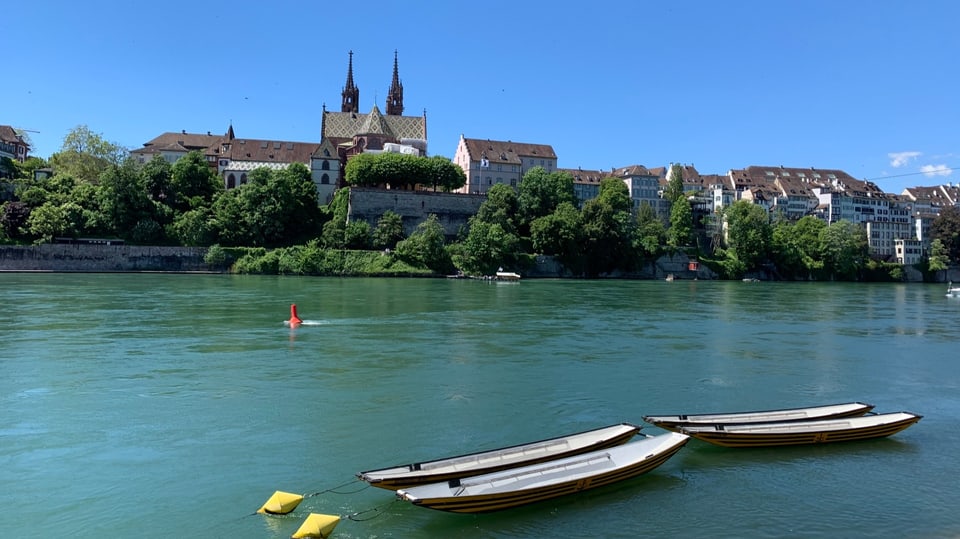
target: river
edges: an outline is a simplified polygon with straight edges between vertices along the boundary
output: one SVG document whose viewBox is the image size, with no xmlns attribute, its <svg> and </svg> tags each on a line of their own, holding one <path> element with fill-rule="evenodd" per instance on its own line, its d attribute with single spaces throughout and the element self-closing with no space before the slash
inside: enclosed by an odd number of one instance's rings
<svg viewBox="0 0 960 539">
<path fill-rule="evenodd" d="M 356 279 L 215 275 L 0 273 L 0 533 L 5 537 L 184 537 L 287 538 L 310 512 L 358 516 L 340 522 L 333 537 L 472 538 L 585 537 L 955 537 L 960 535 L 960 458 L 960 300 L 944 297 L 944 285 L 900 284 L 528 280 L 512 283 L 433 279 Z M 872 402 L 878 412 L 911 411 L 925 416 L 918 424 L 889 438 L 853 443 L 770 449 L 724 449 L 693 440 L 667 463 L 647 475 L 612 486 L 509 511 L 475 516 L 434 512 L 394 500 L 390 492 L 353 483 L 354 472 L 536 440 L 624 421 L 640 424 L 642 415 L 766 409 L 854 401 Z M 307 498 L 290 516 L 251 515 L 276 490 L 311 494 L 348 483 L 342 489 Z M 292 302 L 309 325 L 284 328 Z"/>
</svg>

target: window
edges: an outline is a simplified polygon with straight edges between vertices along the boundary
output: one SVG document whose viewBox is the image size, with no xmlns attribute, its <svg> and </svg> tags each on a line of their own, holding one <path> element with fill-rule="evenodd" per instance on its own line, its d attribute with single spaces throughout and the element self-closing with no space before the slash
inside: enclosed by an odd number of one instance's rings
<svg viewBox="0 0 960 539">
<path fill-rule="evenodd" d="M 322 161 L 321 169 L 324 170 L 330 170 L 330 166 L 329 161 L 323 160 L 325 161 Z"/>
<path fill-rule="evenodd" d="M 323 174 L 321 178 L 321 184 L 326 185 L 328 185 L 330 183 L 330 179 L 328 174 Z"/>
<path fill-rule="evenodd" d="M 234 174 L 230 173 L 227 179 L 227 187 L 228 189 L 235 188 L 236 186 L 236 180 Z"/>
<path fill-rule="evenodd" d="M 247 183 L 247 176 L 244 172 L 241 176 L 240 180 L 240 184 L 242 185 Z"/>
</svg>

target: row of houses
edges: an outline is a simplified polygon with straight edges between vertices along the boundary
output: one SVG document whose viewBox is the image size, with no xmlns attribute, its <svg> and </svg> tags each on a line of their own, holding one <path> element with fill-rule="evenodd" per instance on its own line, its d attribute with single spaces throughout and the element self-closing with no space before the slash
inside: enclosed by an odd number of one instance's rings
<svg viewBox="0 0 960 539">
<path fill-rule="evenodd" d="M 909 264 L 919 262 L 929 247 L 929 225 L 943 207 L 960 205 L 960 187 L 951 184 L 907 189 L 901 194 L 886 194 L 872 182 L 859 180 L 841 170 L 776 166 L 753 166 L 730 170 L 725 174 L 700 174 L 693 165 L 646 167 L 638 164 L 607 170 L 560 169 L 558 157 L 551 145 L 465 137 L 461 135 L 452 161 L 463 169 L 467 181 L 457 194 L 483 197 L 497 183 L 518 188 L 524 175 L 534 167 L 566 172 L 573 177 L 575 194 L 580 204 L 598 195 L 601 180 L 612 176 L 625 182 L 635 208 L 647 203 L 662 219 L 669 219 L 670 205 L 662 196 L 674 170 L 678 170 L 696 216 L 711 215 L 741 199 L 763 206 L 774 216 L 794 221 L 809 214 L 830 223 L 843 219 L 865 226 L 873 256 Z M 142 164 L 158 156 L 172 163 L 192 151 L 201 152 L 229 190 L 243 184 L 252 170 L 262 167 L 278 169 L 300 162 L 309 168 L 321 202 L 331 201 L 334 191 L 343 185 L 344 169 L 348 160 L 356 154 L 391 152 L 428 156 L 426 111 L 417 116 L 404 116 L 403 91 L 396 50 L 384 114 L 375 103 L 368 113 L 358 111 L 359 89 L 355 83 L 351 50 L 339 112 L 330 111 L 323 104 L 319 141 L 300 141 L 237 138 L 232 123 L 222 135 L 210 133 L 164 132 L 129 153 Z M 23 161 L 30 149 L 11 127 L 0 125 L 0 154 Z"/>
</svg>

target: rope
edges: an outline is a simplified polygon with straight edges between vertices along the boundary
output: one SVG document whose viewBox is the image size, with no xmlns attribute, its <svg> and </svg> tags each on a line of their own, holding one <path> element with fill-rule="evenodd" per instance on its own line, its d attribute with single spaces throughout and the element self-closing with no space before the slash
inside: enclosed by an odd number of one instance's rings
<svg viewBox="0 0 960 539">
<path fill-rule="evenodd" d="M 358 479 L 355 479 L 328 489 L 304 495 L 304 499 L 320 495 L 325 493 L 332 492 L 336 494 L 352 494 L 364 490 L 370 486 L 369 483 L 365 483 L 365 485 L 355 490 L 344 492 L 338 492 L 337 489 L 347 486 L 358 481 Z"/>
<path fill-rule="evenodd" d="M 363 522 L 371 520 L 380 516 L 385 513 L 380 512 L 382 508 L 384 508 L 399 500 L 395 499 L 392 501 L 387 503 L 380 506 L 365 510 L 356 512 L 345 516 L 344 518 L 357 522 Z M 378 512 L 374 515 L 366 518 L 357 518 L 358 516 L 370 512 Z"/>
</svg>

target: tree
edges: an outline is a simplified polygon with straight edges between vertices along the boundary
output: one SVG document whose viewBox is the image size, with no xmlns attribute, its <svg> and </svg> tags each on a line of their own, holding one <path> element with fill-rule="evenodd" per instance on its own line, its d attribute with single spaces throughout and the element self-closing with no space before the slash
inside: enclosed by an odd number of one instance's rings
<svg viewBox="0 0 960 539">
<path fill-rule="evenodd" d="M 681 165 L 677 164 L 673 164 L 669 170 L 667 186 L 664 193 L 663 198 L 673 203 L 680 199 L 685 197 L 683 178 L 683 169 Z"/>
<path fill-rule="evenodd" d="M 147 195 L 142 178 L 137 167 L 132 161 L 128 161 L 121 165 L 112 165 L 101 175 L 98 195 L 100 207 L 111 232 L 127 239 L 133 239 L 131 235 L 134 229 L 141 220 L 153 218 L 153 205 Z"/>
<path fill-rule="evenodd" d="M 370 248 L 372 242 L 370 225 L 365 221 L 352 221 L 347 224 L 344 235 L 345 245 L 347 249 L 365 250 Z"/>
<path fill-rule="evenodd" d="M 210 206 L 215 195 L 224 190 L 218 177 L 207 163 L 203 154 L 198 151 L 193 151 L 178 159 L 172 167 L 170 175 L 170 189 L 168 205 L 179 210 L 184 211 L 201 206 Z M 151 176 L 149 185 L 151 189 L 161 189 L 158 195 L 162 194 L 163 184 L 163 179 Z M 151 175 L 158 174 L 163 174 L 163 168 L 159 164 L 147 170 Z"/>
<path fill-rule="evenodd" d="M 404 230 L 401 216 L 391 210 L 387 210 L 381 215 L 373 232 L 372 237 L 372 244 L 375 249 L 391 249 L 395 248 L 398 242 L 404 240 Z"/>
<path fill-rule="evenodd" d="M 686 198 L 681 196 L 672 203 L 670 219 L 670 227 L 667 231 L 668 244 L 673 247 L 682 247 L 690 245 L 693 234 L 693 216 L 691 204 Z"/>
<path fill-rule="evenodd" d="M 855 280 L 868 259 L 868 243 L 865 229 L 848 220 L 840 220 L 824 228 L 820 234 L 820 251 L 825 270 L 830 277 L 846 280 Z"/>
<path fill-rule="evenodd" d="M 507 230 L 499 223 L 486 222 L 474 216 L 469 219 L 469 231 L 462 244 L 462 249 L 454 259 L 457 266 L 466 273 L 472 275 L 491 275 L 500 267 L 510 267 L 514 265 L 517 259 L 519 239 L 515 234 Z"/>
<path fill-rule="evenodd" d="M 563 203 L 576 204 L 576 200 L 573 187 L 573 178 L 570 173 L 558 171 L 547 173 L 543 167 L 537 166 L 529 170 L 523 177 L 518 189 L 519 210 L 523 223 L 528 225 L 537 218 L 544 217 L 551 214 Z"/>
<path fill-rule="evenodd" d="M 933 272 L 936 273 L 947 270 L 949 266 L 949 254 L 941 239 L 938 238 L 932 241 L 931 246 L 931 250 L 928 262 L 928 269 Z"/>
<path fill-rule="evenodd" d="M 415 267 L 426 267 L 439 274 L 449 273 L 453 267 L 450 256 L 445 249 L 445 241 L 443 228 L 435 214 L 431 214 L 427 219 L 419 224 L 409 238 L 401 241 L 397 244 L 396 251 L 397 257 Z"/>
<path fill-rule="evenodd" d="M 582 231 L 582 240 L 583 271 L 590 278 L 619 269 L 629 269 L 632 265 L 634 254 L 632 249 L 635 223 L 630 212 L 631 204 L 625 183 L 616 178 L 606 178 L 601 181 L 598 197 L 587 201 L 581 213 Z"/>
<path fill-rule="evenodd" d="M 634 237 L 634 249 L 639 253 L 649 258 L 654 258 L 660 254 L 666 239 L 666 229 L 654 210 L 647 201 L 642 201 L 637 211 L 636 224 L 636 233 Z"/>
<path fill-rule="evenodd" d="M 0 209 L 0 227 L 6 236 L 12 239 L 23 239 L 29 234 L 28 225 L 31 209 L 27 204 L 21 201 L 10 201 L 4 203 Z"/>
<path fill-rule="evenodd" d="M 820 235 L 823 229 L 827 226 L 825 222 L 812 216 L 805 216 L 795 223 L 791 223 L 784 221 L 777 224 L 772 230 L 771 243 L 771 256 L 781 274 L 809 279 L 821 272 L 823 268 L 823 262 L 820 255 Z"/>
<path fill-rule="evenodd" d="M 960 263 L 960 207 L 954 206 L 945 206 L 940 211 L 938 215 L 931 224 L 931 238 L 936 239 L 940 239 L 943 245 L 946 249 L 950 260 L 954 263 Z"/>
<path fill-rule="evenodd" d="M 344 179 L 347 184 L 353 186 L 388 186 L 395 189 L 411 189 L 418 185 L 428 186 L 445 191 L 449 191 L 463 186 L 467 180 L 462 170 L 444 157 L 436 156 L 429 158 L 406 154 L 388 152 L 379 154 L 363 153 L 350 158 L 345 168 Z"/>
<path fill-rule="evenodd" d="M 581 229 L 580 213 L 571 202 L 563 202 L 549 215 L 536 219 L 530 224 L 532 245 L 536 251 L 547 255 L 554 255 L 565 266 L 576 273 L 581 271 L 580 255 L 582 238 Z"/>
<path fill-rule="evenodd" d="M 769 257 L 772 231 L 767 210 L 763 207 L 741 199 L 727 208 L 724 213 L 727 230 L 727 244 L 746 271 L 759 267 L 762 262 Z"/>
<path fill-rule="evenodd" d="M 51 203 L 47 203 L 31 211 L 27 224 L 30 234 L 44 242 L 51 242 L 55 237 L 63 235 L 68 228 L 66 217 L 62 209 L 58 206 Z"/>
<path fill-rule="evenodd" d="M 118 166 L 127 158 L 127 150 L 119 145 L 105 140 L 101 134 L 95 133 L 85 125 L 79 125 L 67 133 L 59 152 L 53 154 L 50 158 L 50 164 L 57 173 L 69 175 L 83 182 L 96 182 L 101 174 L 111 165 Z"/>
<path fill-rule="evenodd" d="M 487 194 L 487 198 L 481 205 L 475 217 L 479 220 L 488 223 L 497 223 L 506 231 L 516 234 L 516 220 L 519 209 L 519 202 L 516 192 L 508 186 L 503 184 L 496 184 L 491 187 Z"/>
</svg>

